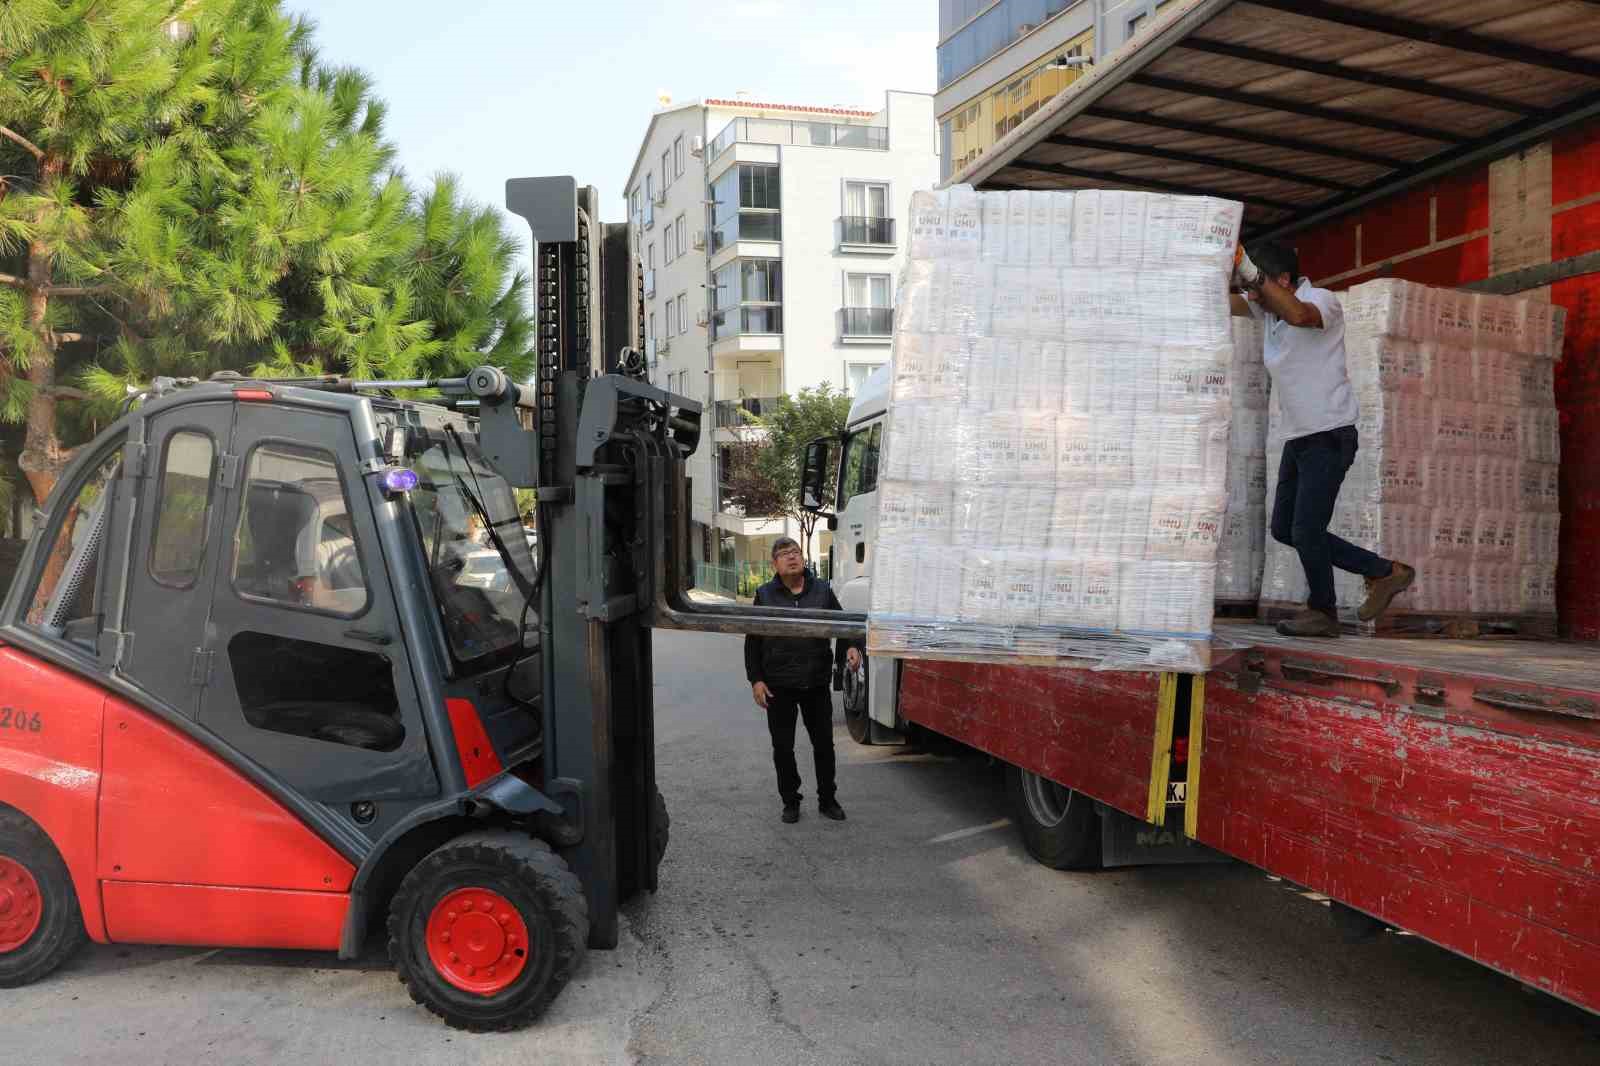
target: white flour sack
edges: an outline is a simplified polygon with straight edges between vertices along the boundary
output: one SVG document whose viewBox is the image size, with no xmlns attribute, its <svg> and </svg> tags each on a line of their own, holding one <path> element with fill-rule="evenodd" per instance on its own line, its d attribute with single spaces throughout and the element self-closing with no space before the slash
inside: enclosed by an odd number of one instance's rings
<svg viewBox="0 0 1600 1066">
<path fill-rule="evenodd" d="M 1242 212 L 1236 201 L 1114 190 L 980 192 L 961 186 L 912 195 L 910 252 L 900 280 L 894 341 L 895 365 L 879 476 L 876 566 L 868 633 L 869 650 L 896 656 L 1193 671 L 1209 666 L 1212 602 L 1257 597 L 1263 575 L 1269 393 L 1258 327 L 1230 317 L 1226 290 Z M 1466 396 L 1461 431 L 1491 441 L 1506 461 L 1512 441 L 1530 441 L 1541 458 L 1552 451 L 1547 426 L 1514 410 L 1481 411 Z M 1541 499 L 1542 469 L 1499 471 L 1507 497 Z M 1492 592 L 1539 586 L 1537 574 L 1523 580 L 1515 550 L 1498 557 Z M 1485 330 L 1532 337 L 1541 327 L 1516 315 L 1489 316 Z M 1518 395 L 1539 393 L 1543 378 L 1515 375 Z M 1482 372 L 1508 378 L 1513 368 L 1495 364 Z M 1413 349 L 1405 367 L 1421 367 L 1421 354 Z"/>
</svg>

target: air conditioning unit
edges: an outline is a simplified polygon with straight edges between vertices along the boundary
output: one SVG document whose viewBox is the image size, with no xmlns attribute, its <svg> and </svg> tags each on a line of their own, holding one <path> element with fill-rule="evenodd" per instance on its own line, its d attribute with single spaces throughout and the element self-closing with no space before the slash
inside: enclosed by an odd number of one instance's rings
<svg viewBox="0 0 1600 1066">
<path fill-rule="evenodd" d="M 667 190 L 663 188 L 654 193 L 654 203 L 658 206 L 665 206 L 667 199 Z"/>
<path fill-rule="evenodd" d="M 706 234 L 704 230 L 696 230 L 692 237 L 692 245 L 695 250 L 703 250 L 706 246 Z"/>
<path fill-rule="evenodd" d="M 698 158 L 703 156 L 704 148 L 704 141 L 703 137 L 698 135 L 691 137 L 689 144 L 689 150 L 691 155 Z"/>
<path fill-rule="evenodd" d="M 658 356 L 664 356 L 670 353 L 671 345 L 671 341 L 669 337 L 658 342 L 656 350 Z"/>
<path fill-rule="evenodd" d="M 702 327 L 709 326 L 710 317 L 708 310 L 699 310 L 696 315 L 696 324 Z"/>
</svg>

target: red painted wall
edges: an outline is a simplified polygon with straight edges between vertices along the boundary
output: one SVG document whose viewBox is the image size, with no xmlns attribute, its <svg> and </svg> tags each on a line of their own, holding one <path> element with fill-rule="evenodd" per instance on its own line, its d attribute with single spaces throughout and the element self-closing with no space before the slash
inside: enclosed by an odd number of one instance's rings
<svg viewBox="0 0 1600 1066">
<path fill-rule="evenodd" d="M 1489 167 L 1482 166 L 1394 196 L 1295 237 L 1304 273 L 1339 290 L 1381 276 L 1393 276 L 1437 286 L 1454 286 L 1482 280 L 1489 275 Z M 1565 348 L 1557 368 L 1556 389 L 1562 427 L 1562 532 L 1558 576 L 1558 606 L 1563 633 L 1579 639 L 1600 640 L 1600 275 L 1588 275 L 1552 285 L 1551 300 L 1568 311 Z M 1600 121 L 1567 132 L 1552 141 L 1552 257 L 1560 259 L 1600 250 L 1600 203 L 1572 203 L 1600 195 Z"/>
</svg>

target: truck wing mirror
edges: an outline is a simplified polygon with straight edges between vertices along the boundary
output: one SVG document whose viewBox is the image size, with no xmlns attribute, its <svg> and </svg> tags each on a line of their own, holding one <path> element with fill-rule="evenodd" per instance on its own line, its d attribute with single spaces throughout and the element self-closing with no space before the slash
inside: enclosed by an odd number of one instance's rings
<svg viewBox="0 0 1600 1066">
<path fill-rule="evenodd" d="M 827 474 L 832 438 L 821 438 L 807 443 L 800 472 L 801 506 L 803 510 L 818 514 L 827 514 L 829 510 L 826 495 Z"/>
</svg>

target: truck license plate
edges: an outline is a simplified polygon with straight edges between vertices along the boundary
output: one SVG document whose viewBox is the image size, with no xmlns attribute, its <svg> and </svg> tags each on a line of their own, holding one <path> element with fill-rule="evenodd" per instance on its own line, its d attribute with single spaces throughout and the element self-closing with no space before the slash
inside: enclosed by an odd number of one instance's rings
<svg viewBox="0 0 1600 1066">
<path fill-rule="evenodd" d="M 1169 805 L 1174 804 L 1180 805 L 1186 803 L 1186 781 L 1170 781 L 1167 786 L 1167 794 L 1166 801 Z"/>
</svg>

